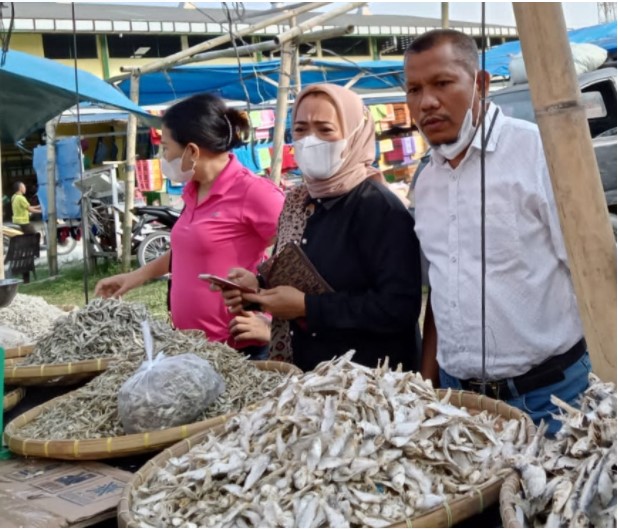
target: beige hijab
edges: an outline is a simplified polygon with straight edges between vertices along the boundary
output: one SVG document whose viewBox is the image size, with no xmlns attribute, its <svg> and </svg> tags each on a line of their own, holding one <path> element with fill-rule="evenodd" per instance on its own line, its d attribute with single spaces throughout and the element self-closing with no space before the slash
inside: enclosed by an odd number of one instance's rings
<svg viewBox="0 0 618 529">
<path fill-rule="evenodd" d="M 307 188 L 312 198 L 322 198 L 339 196 L 347 193 L 367 178 L 371 178 L 381 183 L 385 183 L 384 177 L 380 171 L 371 166 L 375 158 L 375 129 L 373 119 L 359 96 L 349 89 L 331 84 L 316 84 L 308 87 L 301 91 L 296 100 L 293 111 L 293 124 L 296 120 L 296 115 L 301 102 L 308 94 L 323 93 L 330 97 L 335 106 L 342 130 L 343 136 L 348 142 L 347 146 L 343 153 L 344 163 L 337 173 L 327 180 L 320 180 L 304 177 Z"/>
</svg>

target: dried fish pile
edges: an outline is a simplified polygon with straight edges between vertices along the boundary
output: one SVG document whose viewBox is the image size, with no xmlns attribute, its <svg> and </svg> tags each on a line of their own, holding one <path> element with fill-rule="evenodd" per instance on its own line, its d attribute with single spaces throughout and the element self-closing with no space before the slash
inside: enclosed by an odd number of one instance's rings
<svg viewBox="0 0 618 529">
<path fill-rule="evenodd" d="M 144 358 L 132 358 L 115 361 L 109 369 L 63 400 L 62 404 L 49 409 L 14 433 L 18 436 L 31 439 L 94 439 L 124 435 L 118 411 L 117 399 L 119 389 L 126 380 L 131 377 Z M 155 350 L 164 351 L 167 356 L 174 356 L 190 352 L 209 361 L 212 366 L 224 379 L 227 389 L 210 407 L 202 412 L 198 421 L 238 411 L 244 407 L 261 399 L 281 383 L 286 376 L 276 372 L 261 371 L 242 355 L 223 344 L 207 341 L 200 332 L 184 332 L 171 330 L 157 337 L 152 329 L 155 340 Z"/>
<path fill-rule="evenodd" d="M 516 460 L 515 466 L 521 475 L 523 496 L 515 507 L 522 527 L 617 527 L 616 442 L 617 431 L 616 414 L 617 401 L 615 384 L 601 382 L 596 376 L 591 374 L 589 388 L 582 396 L 581 409 L 576 409 L 552 396 L 552 402 L 562 410 L 563 414 L 558 417 L 562 425 L 554 440 L 543 437 L 543 430 L 539 429 L 536 438 Z"/>
<path fill-rule="evenodd" d="M 229 420 L 223 433 L 211 436 L 182 456 L 170 458 L 165 467 L 156 469 L 131 495 L 131 511 L 135 522 L 143 527 L 339 527 L 361 526 L 383 527 L 417 515 L 459 495 L 475 489 L 509 472 L 504 465 L 505 456 L 526 441 L 525 422 L 504 420 L 483 412 L 476 415 L 448 403 L 448 396 L 440 401 L 431 386 L 417 374 L 388 371 L 386 367 L 374 370 L 352 363 L 350 352 L 332 362 L 322 364 L 314 371 L 291 379 L 259 407 L 245 411 Z M 497 421 L 504 421 L 501 433 L 496 432 Z"/>
<path fill-rule="evenodd" d="M 143 342 L 141 322 L 148 319 L 155 339 L 169 330 L 169 326 L 161 322 L 153 322 L 145 306 L 139 304 L 123 302 L 118 300 L 97 298 L 79 310 L 71 312 L 55 321 L 50 331 L 38 340 L 32 353 L 23 360 L 19 365 L 34 365 L 73 362 L 108 357 L 122 358 L 131 355 L 143 356 Z"/>
<path fill-rule="evenodd" d="M 8 307 L 0 309 L 0 324 L 4 325 L 22 333 L 28 337 L 30 341 L 26 343 L 19 343 L 13 344 L 13 346 L 22 345 L 29 343 L 48 332 L 55 320 L 67 314 L 57 307 L 49 304 L 42 298 L 38 296 L 31 296 L 18 293 Z"/>
</svg>

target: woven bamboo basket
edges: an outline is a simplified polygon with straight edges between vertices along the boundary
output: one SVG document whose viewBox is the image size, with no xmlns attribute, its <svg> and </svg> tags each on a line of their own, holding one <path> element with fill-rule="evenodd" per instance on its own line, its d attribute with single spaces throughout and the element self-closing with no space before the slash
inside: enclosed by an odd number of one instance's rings
<svg viewBox="0 0 618 529">
<path fill-rule="evenodd" d="M 106 370 L 113 358 L 109 357 L 90 360 L 57 364 L 28 365 L 26 366 L 17 365 L 13 359 L 8 364 L 5 363 L 6 368 L 5 373 L 5 382 L 7 385 L 28 386 L 52 386 L 72 385 L 95 376 Z"/>
<path fill-rule="evenodd" d="M 16 388 L 4 394 L 3 401 L 3 412 L 7 412 L 14 408 L 23 398 L 25 395 L 25 388 Z"/>
<path fill-rule="evenodd" d="M 34 348 L 34 343 L 29 345 L 24 345 L 12 348 L 5 349 L 5 361 L 8 360 L 19 359 L 31 354 Z"/>
<path fill-rule="evenodd" d="M 505 479 L 500 492 L 500 511 L 503 527 L 508 528 L 516 528 L 525 527 L 517 517 L 515 508 L 516 504 L 516 500 L 520 497 L 521 485 L 519 474 L 514 472 Z"/>
<path fill-rule="evenodd" d="M 498 500 L 503 479 L 495 479 L 489 483 L 438 507 L 424 513 L 410 520 L 404 520 L 391 526 L 395 528 L 424 527 L 450 527 L 483 511 Z M 118 519 L 119 527 L 137 528 L 142 526 L 134 519 L 131 510 L 131 493 L 146 482 L 155 469 L 165 466 L 169 458 L 182 456 L 194 446 L 202 442 L 210 434 L 222 432 L 222 424 L 218 424 L 168 448 L 145 464 L 125 486 L 118 508 Z M 529 442 L 533 437 L 536 429 L 526 414 L 508 404 L 472 392 L 458 391 L 451 394 L 450 403 L 457 406 L 465 407 L 472 413 L 486 410 L 507 420 L 524 418 L 527 423 L 527 437 Z M 436 390 L 441 399 L 446 395 L 446 390 Z"/>
<path fill-rule="evenodd" d="M 234 413 L 229 414 L 186 425 L 150 432 L 98 439 L 74 440 L 69 439 L 55 440 L 38 440 L 20 437 L 18 433 L 19 429 L 34 419 L 45 410 L 62 404 L 63 399 L 69 398 L 71 393 L 60 396 L 30 410 L 16 418 L 6 426 L 4 434 L 5 443 L 11 451 L 24 456 L 71 460 L 98 460 L 122 457 L 158 451 L 199 432 L 224 424 Z M 302 372 L 295 366 L 286 362 L 254 361 L 259 370 L 295 374 Z"/>
</svg>

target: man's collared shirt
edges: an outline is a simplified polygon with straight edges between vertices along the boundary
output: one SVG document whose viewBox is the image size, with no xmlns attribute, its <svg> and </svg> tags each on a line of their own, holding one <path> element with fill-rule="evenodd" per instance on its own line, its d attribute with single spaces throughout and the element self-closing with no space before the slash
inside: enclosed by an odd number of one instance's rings
<svg viewBox="0 0 618 529">
<path fill-rule="evenodd" d="M 500 379 L 521 375 L 551 357 L 564 353 L 583 336 L 563 240 L 540 136 L 536 125 L 504 116 L 498 107 L 491 103 L 485 118 L 488 133 L 496 111 L 497 116 L 487 144 L 485 163 L 486 328 L 486 371 L 489 379 Z M 416 209 L 416 230 L 422 249 L 430 264 L 431 301 L 438 335 L 438 363 L 447 373 L 461 379 L 480 378 L 482 371 L 481 336 L 481 135 L 480 128 L 458 168 L 453 169 L 442 156 L 434 152 L 428 165 L 419 176 L 415 189 Z"/>
</svg>

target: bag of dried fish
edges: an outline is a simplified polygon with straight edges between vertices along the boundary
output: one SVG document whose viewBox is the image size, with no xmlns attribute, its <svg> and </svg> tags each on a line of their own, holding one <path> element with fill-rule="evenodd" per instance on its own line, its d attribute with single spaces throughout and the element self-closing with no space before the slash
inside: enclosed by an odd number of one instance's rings
<svg viewBox="0 0 618 529">
<path fill-rule="evenodd" d="M 121 386 L 118 396 L 118 410 L 125 433 L 135 433 L 158 430 L 191 423 L 225 391 L 225 382 L 208 361 L 190 353 L 168 357 L 161 353 L 153 357 L 153 344 L 148 322 L 143 321 L 144 342 L 148 358 L 130 378 Z"/>
</svg>

